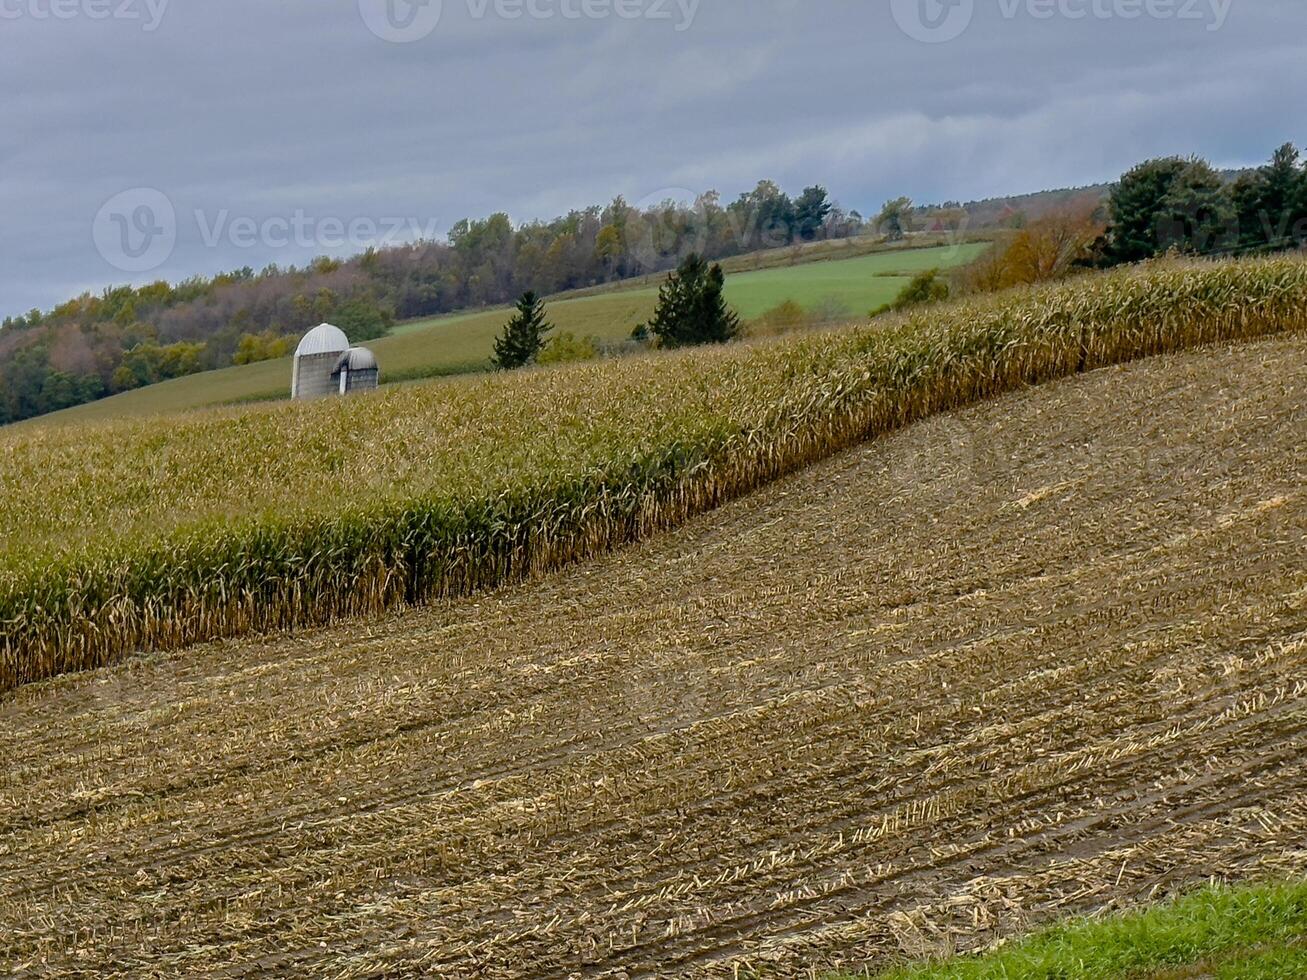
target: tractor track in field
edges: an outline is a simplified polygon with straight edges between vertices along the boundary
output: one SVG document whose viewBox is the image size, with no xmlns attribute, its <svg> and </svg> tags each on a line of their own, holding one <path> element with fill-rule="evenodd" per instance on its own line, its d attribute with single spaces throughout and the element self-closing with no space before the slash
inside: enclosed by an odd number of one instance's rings
<svg viewBox="0 0 1307 980">
<path fill-rule="evenodd" d="M 1307 339 L 1296 337 L 1152 360 L 1080 377 L 931 420 L 806 470 L 652 542 L 488 596 L 305 633 L 215 644 L 22 688 L 0 700 L 0 967 L 20 975 L 619 976 L 731 976 L 741 967 L 781 976 L 987 942 L 1039 921 L 1206 880 L 1307 872 L 1307 449 Z"/>
<path fill-rule="evenodd" d="M 235 828 L 224 829 L 221 843 L 204 848 L 151 850 L 147 848 L 133 851 L 134 860 L 113 869 L 113 873 L 144 870 L 185 857 L 195 861 L 204 854 L 233 849 L 237 845 L 249 846 L 276 837 L 275 830 L 266 827 L 269 821 L 267 817 L 256 823 L 261 829 L 257 834 Z M 676 810 L 680 816 L 715 808 L 744 805 L 747 801 L 740 796 L 763 796 L 789 788 L 779 782 L 762 782 L 733 796 L 719 796 L 704 800 L 694 807 Z M 821 760 L 827 791 L 851 789 L 865 780 L 865 769 L 857 762 L 839 769 L 828 760 Z M 1187 717 L 1203 718 L 1212 691 L 1203 691 L 1188 704 L 1169 703 L 1165 709 L 1165 727 L 1179 723 Z M 950 780 L 935 787 L 920 774 L 904 779 L 897 795 L 886 799 L 887 803 L 898 803 L 930 791 L 946 791 L 954 785 Z M 403 799 L 397 799 L 391 791 L 383 794 L 381 800 L 368 801 L 365 807 L 357 807 L 348 812 L 354 819 L 376 813 L 383 808 L 397 809 L 420 797 L 410 790 Z M 1009 741 L 980 754 L 966 757 L 967 764 L 973 769 L 983 768 L 997 756 L 1012 750 Z M 63 880 L 67 885 L 76 880 L 84 881 L 109 873 L 79 864 L 69 869 Z M 51 878 L 49 866 L 41 869 L 41 887 L 59 884 L 60 880 Z M 614 822 L 588 827 L 588 834 L 598 836 L 610 829 Z M 338 824 L 340 817 L 316 812 L 321 825 Z M 274 825 L 285 824 L 292 815 L 272 815 Z M 773 845 L 784 846 L 794 837 L 793 832 L 786 837 L 773 839 Z M 428 795 L 444 795 L 450 791 L 432 786 Z M 20 897 L 18 892 L 10 891 L 0 895 L 0 900 Z M 1046 726 L 1052 719 L 1042 714 L 1035 719 Z M 843 820 L 849 824 L 857 819 L 857 810 Z M 609 888 L 620 886 L 616 879 L 605 882 Z M 764 751 L 769 743 L 754 742 Z M 919 751 L 929 753 L 933 748 L 928 745 Z M 1128 696 L 1117 691 L 1117 701 Z M 1136 736 L 1144 733 L 1142 727 L 1135 731 Z M 954 747 L 959 750 L 964 746 L 960 743 Z M 1058 713 L 1067 713 L 1064 706 Z M 328 847 L 338 846 L 327 842 Z"/>
<path fill-rule="evenodd" d="M 564 760 L 573 753 L 559 749 L 548 756 L 535 758 L 529 766 L 486 769 L 467 774 L 463 780 L 445 785 L 424 784 L 421 790 L 376 801 L 374 805 L 400 805 L 407 800 L 457 790 L 479 780 L 527 774 Z M 311 752 L 297 751 L 293 759 L 298 765 L 346 752 L 361 745 L 397 738 L 423 730 L 462 721 L 473 716 L 466 714 L 454 719 L 429 717 L 394 728 L 370 739 L 359 736 L 344 744 L 318 746 Z M 163 798 L 180 792 L 208 789 L 232 779 L 266 770 L 266 766 L 242 764 L 229 766 L 223 770 L 208 774 L 204 779 L 190 778 L 151 790 L 146 796 Z M 11 815 L 10 826 L 21 822 L 29 830 L 51 823 L 86 817 L 92 808 L 85 807 L 42 818 L 39 811 L 31 814 Z M 1139 670 L 1139 663 L 1127 664 L 1114 671 L 1103 671 L 1101 661 L 1096 667 L 1096 678 L 1100 687 L 1130 669 Z M 602 750 L 629 740 L 633 733 L 628 729 L 609 739 L 607 744 L 586 747 L 589 751 Z M 1019 686 L 1028 683 L 1027 678 L 1021 678 L 1008 685 L 991 689 L 990 693 L 1017 695 Z M 723 711 L 697 718 L 683 717 L 682 721 L 709 722 L 729 717 L 730 712 Z M 1060 668 L 1081 673 L 1093 669 L 1086 663 Z M 139 787 L 131 793 L 130 799 L 137 801 L 143 799 Z M 1025 704 L 1027 711 L 1033 711 L 1037 704 L 1027 700 Z M 1027 714 L 1027 726 L 1038 720 Z M 1062 679 L 1069 682 L 1074 677 L 1064 674 Z M 1116 697 L 1131 696 L 1115 692 Z M 949 665 L 941 665 L 941 669 L 949 669 Z"/>
<path fill-rule="evenodd" d="M 824 893 L 810 904 L 797 904 L 788 911 L 792 930 L 805 920 L 829 918 L 822 910 L 825 905 L 845 909 L 851 902 L 864 912 L 889 912 L 905 886 L 930 881 L 967 881 L 987 867 L 1033 867 L 1036 862 L 1073 842 L 1088 839 L 1093 831 L 1107 824 L 1119 840 L 1195 823 L 1214 814 L 1228 812 L 1236 801 L 1245 805 L 1258 802 L 1259 793 L 1233 781 L 1224 792 L 1178 813 L 1171 810 L 1175 796 L 1183 798 L 1186 787 L 1183 783 L 1147 800 L 1136 801 L 1132 809 L 1117 809 L 1083 816 L 1070 824 L 1056 826 L 1014 842 L 992 844 L 959 854 L 953 859 L 882 876 L 864 886 L 846 885 Z M 769 910 L 739 917 L 727 927 L 719 925 L 715 933 L 717 937 L 757 935 L 762 927 L 770 934 L 786 932 L 786 921 Z M 637 969 L 656 969 L 653 964 L 660 963 L 666 968 L 722 957 L 719 948 L 679 954 L 674 944 L 655 944 L 658 956 Z M 1307 773 L 1299 766 L 1289 784 L 1294 790 L 1307 791 Z M 1266 768 L 1256 763 L 1236 775 L 1248 777 Z M 1130 823 L 1130 817 L 1143 817 L 1130 824 L 1130 834 L 1120 831 L 1117 825 Z M 1034 798 L 1026 803 L 1048 805 L 1051 801 Z M 590 971 L 596 975 L 603 972 L 600 968 Z M 1281 762 L 1290 753 L 1281 753 Z"/>
</svg>

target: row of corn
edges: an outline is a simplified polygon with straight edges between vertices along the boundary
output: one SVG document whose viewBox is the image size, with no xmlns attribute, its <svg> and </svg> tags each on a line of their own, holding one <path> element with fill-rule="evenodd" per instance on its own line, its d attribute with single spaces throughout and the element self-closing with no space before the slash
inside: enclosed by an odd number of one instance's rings
<svg viewBox="0 0 1307 980">
<path fill-rule="evenodd" d="M 1301 329 L 1307 309 L 1307 262 L 1291 257 L 1225 262 L 1169 261 L 917 312 L 889 323 L 761 343 L 541 372 L 458 385 L 427 385 L 358 399 L 184 417 L 164 429 L 154 422 L 0 439 L 0 492 L 6 468 L 17 503 L 0 512 L 0 528 L 10 540 L 0 554 L 0 688 L 112 662 L 133 651 L 168 649 L 223 636 L 312 624 L 472 593 L 603 551 L 669 526 L 822 456 L 925 416 L 1017 388 L 1144 356 Z M 276 461 L 292 432 L 317 424 L 327 429 L 300 485 L 289 489 Z M 60 513 L 61 530 L 20 527 L 22 501 L 40 499 Z M 380 464 L 360 470 L 334 452 L 353 440 L 378 439 Z M 248 478 L 222 481 L 204 461 L 252 458 Z M 98 442 L 116 445 L 78 455 L 71 447 Z M 175 500 L 175 521 L 161 518 L 158 508 Z"/>
</svg>

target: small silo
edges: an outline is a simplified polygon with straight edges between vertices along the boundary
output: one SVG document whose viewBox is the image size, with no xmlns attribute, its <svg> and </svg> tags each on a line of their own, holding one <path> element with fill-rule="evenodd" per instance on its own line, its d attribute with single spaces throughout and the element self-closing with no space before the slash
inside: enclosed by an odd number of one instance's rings
<svg viewBox="0 0 1307 980">
<path fill-rule="evenodd" d="M 340 394 L 377 388 L 379 384 L 379 368 L 375 357 L 369 349 L 357 347 L 348 350 L 339 356 L 332 374 Z"/>
<path fill-rule="evenodd" d="M 299 343 L 294 356 L 291 397 L 297 399 L 313 398 L 332 394 L 338 389 L 334 370 L 342 354 L 349 350 L 349 341 L 344 332 L 334 325 L 323 323 L 308 332 Z"/>
</svg>

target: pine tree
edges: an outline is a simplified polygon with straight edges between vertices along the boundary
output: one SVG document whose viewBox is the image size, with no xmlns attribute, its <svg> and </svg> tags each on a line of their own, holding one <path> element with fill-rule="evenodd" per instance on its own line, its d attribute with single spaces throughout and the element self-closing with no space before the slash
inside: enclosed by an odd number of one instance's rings
<svg viewBox="0 0 1307 980">
<path fill-rule="evenodd" d="M 533 291 L 528 291 L 519 298 L 516 305 L 516 311 L 494 343 L 494 365 L 501 370 L 512 370 L 534 362 L 545 344 L 545 337 L 554 327 L 545 321 L 544 303 Z"/>
<path fill-rule="evenodd" d="M 1237 219 L 1229 188 L 1223 178 L 1205 160 L 1192 159 L 1175 178 L 1163 199 L 1156 220 L 1159 245 L 1163 250 L 1170 249 L 1196 254 L 1208 254 L 1228 249 L 1237 241 Z"/>
<path fill-rule="evenodd" d="M 1166 247 L 1160 240 L 1158 224 L 1168 193 L 1188 164 L 1177 156 L 1145 161 L 1125 173 L 1112 191 L 1109 202 L 1110 230 L 1106 256 L 1108 264 L 1135 262 L 1155 256 Z"/>
<path fill-rule="evenodd" d="M 1307 217 L 1307 177 L 1300 163 L 1298 150 L 1291 144 L 1286 144 L 1276 151 L 1268 165 L 1242 174 L 1234 184 L 1233 195 L 1240 225 L 1240 245 L 1247 249 L 1292 247 L 1303 234 L 1303 219 Z"/>
<path fill-rule="evenodd" d="M 804 242 L 812 241 L 821 236 L 826 221 L 832 210 L 827 191 L 824 187 L 817 185 L 806 189 L 794 202 L 795 220 L 795 237 Z"/>
<path fill-rule="evenodd" d="M 657 338 L 659 346 L 671 348 L 689 345 L 728 342 L 740 332 L 739 316 L 726 304 L 723 294 L 724 275 L 720 265 L 709 266 L 701 256 L 689 254 L 675 272 L 670 273 L 660 290 L 657 309 L 646 330 Z"/>
</svg>

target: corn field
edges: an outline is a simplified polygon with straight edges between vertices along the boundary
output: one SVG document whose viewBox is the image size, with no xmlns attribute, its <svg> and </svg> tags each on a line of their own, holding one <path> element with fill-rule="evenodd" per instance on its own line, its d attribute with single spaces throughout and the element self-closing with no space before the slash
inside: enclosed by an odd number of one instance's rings
<svg viewBox="0 0 1307 980">
<path fill-rule="evenodd" d="M 167 650 L 207 639 L 310 624 L 469 594 L 610 549 L 681 521 L 819 458 L 923 417 L 1021 387 L 1140 357 L 1302 328 L 1307 307 L 1307 262 L 1291 257 L 1251 261 L 1169 262 L 921 312 L 891 323 L 756 344 L 395 390 L 349 401 L 218 411 L 175 418 L 27 429 L 0 438 L 0 689 L 113 662 L 134 650 Z"/>
</svg>

